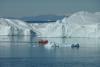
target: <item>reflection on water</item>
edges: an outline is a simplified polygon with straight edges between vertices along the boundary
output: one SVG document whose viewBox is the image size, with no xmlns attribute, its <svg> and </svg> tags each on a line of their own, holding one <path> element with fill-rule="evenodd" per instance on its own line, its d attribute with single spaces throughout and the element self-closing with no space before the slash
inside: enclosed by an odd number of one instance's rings
<svg viewBox="0 0 100 67">
<path fill-rule="evenodd" d="M 0 67 L 100 67 L 100 39 L 98 38 L 43 38 L 44 39 L 48 39 L 50 41 L 63 44 L 64 43 L 70 44 L 74 43 L 78 43 L 80 44 L 80 48 L 79 49 L 75 48 L 71 49 L 73 48 L 54 48 L 48 49 L 50 50 L 43 48 L 45 47 L 33 47 L 33 45 L 38 45 L 37 41 L 42 38 L 39 38 L 28 36 L 0 36 Z"/>
</svg>

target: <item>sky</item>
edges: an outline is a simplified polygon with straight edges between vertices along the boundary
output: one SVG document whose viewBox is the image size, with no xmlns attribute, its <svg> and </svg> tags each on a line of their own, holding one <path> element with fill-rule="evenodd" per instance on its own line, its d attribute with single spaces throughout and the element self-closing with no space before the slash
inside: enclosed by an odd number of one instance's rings
<svg viewBox="0 0 100 67">
<path fill-rule="evenodd" d="M 50 14 L 59 15 L 65 15 L 80 11 L 86 11 L 95 12 L 99 12 L 100 10 L 100 0 L 0 0 L 0 16 L 7 16 L 7 17 L 11 16 L 16 17 L 29 16 L 44 15 L 52 15 Z"/>
</svg>

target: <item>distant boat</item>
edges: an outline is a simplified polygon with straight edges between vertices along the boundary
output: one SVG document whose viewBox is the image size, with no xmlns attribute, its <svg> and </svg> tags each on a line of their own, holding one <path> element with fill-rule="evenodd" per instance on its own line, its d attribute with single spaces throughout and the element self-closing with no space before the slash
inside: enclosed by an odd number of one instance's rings
<svg viewBox="0 0 100 67">
<path fill-rule="evenodd" d="M 48 42 L 48 40 L 40 40 L 37 42 L 41 45 L 46 45 Z"/>
</svg>

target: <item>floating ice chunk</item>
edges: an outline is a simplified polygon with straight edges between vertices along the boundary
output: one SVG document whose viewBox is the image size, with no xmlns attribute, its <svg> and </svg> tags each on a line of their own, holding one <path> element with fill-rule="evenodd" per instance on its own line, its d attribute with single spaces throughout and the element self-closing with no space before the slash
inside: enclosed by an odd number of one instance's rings
<svg viewBox="0 0 100 67">
<path fill-rule="evenodd" d="M 53 48 L 54 42 L 49 42 L 45 45 L 44 46 L 44 47 L 50 49 L 52 46 Z"/>
</svg>

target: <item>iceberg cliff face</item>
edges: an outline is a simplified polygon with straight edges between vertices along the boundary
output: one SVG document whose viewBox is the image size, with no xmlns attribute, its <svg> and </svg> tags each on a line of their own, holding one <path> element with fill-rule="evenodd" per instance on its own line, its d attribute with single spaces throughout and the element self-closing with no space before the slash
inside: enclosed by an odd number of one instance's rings
<svg viewBox="0 0 100 67">
<path fill-rule="evenodd" d="M 82 12 L 78 12 L 74 14 L 68 18 L 64 19 L 63 18 L 63 22 L 68 24 L 67 27 L 68 25 L 67 32 L 65 33 L 69 33 L 66 35 L 69 37 L 100 37 L 99 33 L 100 35 L 100 15 L 94 14 L 96 13 Z"/>
<path fill-rule="evenodd" d="M 40 32 L 40 35 L 37 37 L 62 37 L 62 23 L 57 21 L 58 22 L 50 23 L 45 24 L 45 27 L 42 27 L 38 29 L 35 29 Z"/>
<path fill-rule="evenodd" d="M 81 11 L 82 12 L 78 12 L 73 14 L 67 18 L 66 16 L 63 20 L 60 20 L 56 22 L 52 23 L 44 24 L 45 27 L 37 29 L 36 30 L 41 33 L 40 34 L 38 37 L 100 37 L 100 15 L 97 14 L 99 13 L 92 13 Z"/>
<path fill-rule="evenodd" d="M 6 19 L 0 18 L 0 35 L 30 35 L 30 29 L 26 23 L 22 21 L 18 20 L 11 19 L 13 20 L 9 19 Z"/>
<path fill-rule="evenodd" d="M 49 23 L 41 23 L 43 24 L 38 23 L 28 24 L 25 22 L 18 20 L 12 19 L 8 19 L 0 18 L 0 35 L 32 35 L 32 32 L 35 32 L 36 36 L 39 37 L 100 37 L 100 12 L 92 13 L 82 11 L 80 12 L 75 13 L 68 17 L 65 17 L 63 20 L 59 20 L 55 22 Z"/>
<path fill-rule="evenodd" d="M 11 26 L 10 28 L 10 26 L 0 25 L 0 35 L 9 35 L 10 31 Z"/>
</svg>

